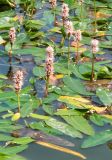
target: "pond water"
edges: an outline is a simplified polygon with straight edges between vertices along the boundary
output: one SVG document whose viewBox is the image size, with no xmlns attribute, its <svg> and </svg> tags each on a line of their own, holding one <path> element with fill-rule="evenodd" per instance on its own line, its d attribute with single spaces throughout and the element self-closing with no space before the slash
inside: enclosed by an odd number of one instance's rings
<svg viewBox="0 0 112 160">
<path fill-rule="evenodd" d="M 31 77 L 35 78 L 32 71 L 33 69 L 39 62 L 38 58 L 31 53 L 31 54 L 20 55 L 16 55 L 12 57 L 12 61 L 10 64 L 8 60 L 9 60 L 8 56 L 0 56 L 0 73 L 9 77 L 15 69 L 16 68 L 22 68 L 26 73 L 25 78 L 25 82 L 23 88 L 30 85 L 29 81 Z M 27 149 L 20 153 L 18 154 L 26 158 L 26 160 L 79 160 L 80 158 L 61 152 L 51 149 L 42 146 L 34 143 L 31 143 Z M 87 160 L 112 160 L 112 149 L 110 149 L 108 144 L 109 142 L 102 145 L 95 147 L 85 149 L 81 149 L 81 145 L 84 140 L 85 137 L 86 138 L 85 134 L 83 139 L 74 138 L 68 137 L 70 136 L 61 135 L 60 137 L 68 140 L 74 143 L 76 147 L 66 147 L 68 148 L 81 153 L 87 157 Z M 41 82 L 36 79 L 36 83 L 34 84 L 33 88 L 35 92 L 38 96 L 40 98 L 44 97 L 44 86 L 45 82 L 41 80 Z M 39 5 L 41 6 L 34 15 L 33 18 L 38 20 L 42 18 L 43 18 L 44 9 L 49 11 L 49 5 L 48 3 L 41 8 L 42 7 L 40 2 L 39 0 Z M 51 39 L 55 39 L 55 41 L 56 45 L 60 43 L 61 36 L 56 33 L 52 35 L 48 34 L 48 35 L 49 36 L 44 39 L 46 41 L 51 38 Z M 96 132 L 112 129 L 112 126 L 107 123 L 103 127 L 99 127 L 95 125 L 92 124 Z M 98 55 L 98 57 L 103 58 L 108 60 L 112 60 L 111 48 L 110 50 L 106 49 L 102 50 L 109 54 Z M 39 31 L 46 32 L 51 28 L 53 27 L 53 23 L 51 23 L 46 26 L 42 27 Z M 20 6 L 17 6 L 15 10 L 17 15 L 23 15 L 27 17 L 23 12 Z M 25 28 L 21 24 L 21 28 L 20 32 L 25 34 Z M 4 46 L 0 45 L 0 51 L 4 51 Z M 44 113 L 41 109 L 37 112 L 39 113 L 39 112 L 46 115 L 45 112 Z M 40 42 L 36 42 L 39 44 L 35 44 L 41 46 Z M 7 83 L 11 84 L 10 80 L 7 81 Z M 72 14 L 70 15 L 74 15 L 74 11 L 70 13 Z M 61 2 L 58 3 L 58 4 L 60 8 Z M 60 59 L 57 55 L 56 60 Z M 42 57 L 41 61 L 42 63 L 44 59 Z M 67 45 L 67 41 L 66 40 L 65 45 Z M 57 17 L 60 18 L 59 14 Z M 34 46 L 36 45 L 32 44 L 30 44 Z M 24 122 L 22 121 L 21 125 Z M 43 44 L 42 49 L 44 46 Z M 112 142 L 112 141 L 110 141 L 111 144 Z M 52 43 L 47 43 L 50 44 Z"/>
</svg>

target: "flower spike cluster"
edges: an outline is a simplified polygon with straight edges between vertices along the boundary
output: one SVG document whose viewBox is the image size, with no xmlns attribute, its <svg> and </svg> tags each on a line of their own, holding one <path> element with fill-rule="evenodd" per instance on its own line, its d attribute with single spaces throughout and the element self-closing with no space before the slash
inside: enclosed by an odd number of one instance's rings
<svg viewBox="0 0 112 160">
<path fill-rule="evenodd" d="M 49 1 L 51 4 L 51 8 L 55 8 L 57 5 L 57 0 L 49 0 Z"/>
<path fill-rule="evenodd" d="M 85 2 L 83 1 L 85 0 L 78 0 L 79 5 L 80 5 Z"/>
<path fill-rule="evenodd" d="M 74 41 L 79 42 L 80 42 L 82 38 L 81 31 L 82 30 L 76 30 L 74 33 Z"/>
<path fill-rule="evenodd" d="M 63 20 L 66 20 L 69 16 L 69 8 L 67 4 L 63 3 L 62 8 L 62 14 L 61 15 Z"/>
<path fill-rule="evenodd" d="M 47 55 L 46 60 L 46 69 L 45 67 L 46 71 L 46 76 L 49 77 L 54 74 L 54 65 L 53 67 L 54 59 L 54 49 L 50 46 L 46 48 Z"/>
<path fill-rule="evenodd" d="M 99 42 L 99 41 L 95 39 L 94 39 L 91 41 L 92 53 L 95 53 L 93 54 L 97 53 L 99 50 L 99 46 L 98 48 Z"/>
<path fill-rule="evenodd" d="M 66 31 L 67 35 L 72 36 L 74 32 L 73 23 L 70 21 L 66 21 L 65 24 Z"/>
<path fill-rule="evenodd" d="M 11 29 L 10 27 L 9 35 L 9 39 L 11 44 L 13 44 L 16 38 L 16 31 L 14 27 L 12 27 Z"/>
<path fill-rule="evenodd" d="M 23 71 L 21 70 L 17 70 L 14 75 L 13 77 L 13 81 L 14 85 L 13 83 L 16 94 L 17 93 L 19 93 L 22 87 L 23 83 L 23 77 L 24 79 Z"/>
</svg>

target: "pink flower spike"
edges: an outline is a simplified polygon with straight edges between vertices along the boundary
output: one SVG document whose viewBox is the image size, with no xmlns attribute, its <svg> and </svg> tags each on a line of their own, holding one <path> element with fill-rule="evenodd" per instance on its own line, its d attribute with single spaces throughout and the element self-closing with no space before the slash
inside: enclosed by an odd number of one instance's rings
<svg viewBox="0 0 112 160">
<path fill-rule="evenodd" d="M 99 42 L 99 41 L 95 39 L 94 39 L 92 40 L 91 41 L 92 52 L 94 53 L 97 53 L 99 50 L 99 46 L 98 48 Z"/>
<path fill-rule="evenodd" d="M 67 35 L 73 36 L 72 35 L 74 32 L 73 23 L 70 21 L 66 21 L 65 24 L 66 31 Z"/>
<path fill-rule="evenodd" d="M 85 0 L 78 0 L 79 5 L 80 5 L 85 2 L 83 1 Z"/>
<path fill-rule="evenodd" d="M 49 77 L 54 74 L 54 65 L 53 67 L 54 59 L 54 49 L 50 46 L 46 48 L 47 55 L 46 60 L 46 69 L 45 67 L 46 72 L 46 76 Z"/>
<path fill-rule="evenodd" d="M 67 4 L 63 3 L 62 8 L 62 14 L 61 12 L 62 19 L 66 20 L 67 17 L 68 19 L 69 15 L 69 9 Z"/>
<path fill-rule="evenodd" d="M 49 0 L 50 4 L 51 2 L 51 7 L 54 8 L 57 6 L 57 0 Z"/>
<path fill-rule="evenodd" d="M 81 32 L 80 30 L 76 30 L 74 33 L 74 37 L 76 42 L 77 42 L 81 41 L 82 37 Z"/>
<path fill-rule="evenodd" d="M 16 31 L 14 27 L 12 27 L 11 29 L 10 27 L 9 35 L 9 39 L 11 44 L 13 44 L 16 38 Z"/>
<path fill-rule="evenodd" d="M 14 75 L 13 78 L 13 83 L 15 90 L 16 93 L 20 92 L 21 89 L 23 84 L 23 80 L 24 76 L 23 75 L 23 71 L 21 70 L 17 70 Z"/>
</svg>

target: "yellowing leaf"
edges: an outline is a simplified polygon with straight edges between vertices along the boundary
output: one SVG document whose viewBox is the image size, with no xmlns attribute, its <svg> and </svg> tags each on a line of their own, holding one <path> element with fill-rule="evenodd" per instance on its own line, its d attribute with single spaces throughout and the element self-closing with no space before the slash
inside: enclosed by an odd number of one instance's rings
<svg viewBox="0 0 112 160">
<path fill-rule="evenodd" d="M 63 78 L 64 75 L 62 74 L 58 74 L 54 76 L 57 78 L 55 79 L 59 79 Z"/>
<path fill-rule="evenodd" d="M 11 121 L 12 119 L 12 121 L 16 121 L 20 119 L 20 113 L 15 113 L 12 117 Z"/>
<path fill-rule="evenodd" d="M 58 100 L 63 102 L 68 103 L 72 105 L 74 105 L 78 107 L 82 107 L 81 108 L 83 107 L 83 103 L 87 104 L 91 104 L 90 100 L 87 99 L 80 96 L 73 96 L 75 97 L 67 96 L 60 96 Z"/>
<path fill-rule="evenodd" d="M 95 111 L 98 113 L 101 113 L 105 111 L 107 107 L 100 107 L 92 105 L 88 105 L 88 107 L 87 105 L 88 109 Z"/>
<path fill-rule="evenodd" d="M 0 35 L 0 45 L 6 42 Z"/>
<path fill-rule="evenodd" d="M 112 120 L 112 115 L 101 115 L 104 117 Z"/>
<path fill-rule="evenodd" d="M 86 159 L 86 157 L 80 153 L 67 148 L 66 148 L 56 145 L 50 143 L 39 141 L 36 142 L 36 143 L 43 146 L 53 149 L 63 152 L 77 156 L 83 159 Z"/>
<path fill-rule="evenodd" d="M 96 34 L 96 36 L 105 36 L 106 34 L 106 32 L 104 31 L 98 31 Z"/>
<path fill-rule="evenodd" d="M 101 13 L 103 12 L 97 12 L 96 14 L 96 18 L 107 18 L 111 16 L 111 14 Z"/>
<path fill-rule="evenodd" d="M 101 107 L 95 106 L 91 104 L 90 100 L 87 99 L 83 97 L 79 96 L 69 97 L 71 96 L 61 96 L 57 99 L 60 101 L 64 102 L 68 104 L 74 105 L 76 107 L 83 109 L 85 108 L 88 109 L 95 111 L 98 113 L 100 113 L 104 111 L 105 111 L 106 107 Z"/>
</svg>

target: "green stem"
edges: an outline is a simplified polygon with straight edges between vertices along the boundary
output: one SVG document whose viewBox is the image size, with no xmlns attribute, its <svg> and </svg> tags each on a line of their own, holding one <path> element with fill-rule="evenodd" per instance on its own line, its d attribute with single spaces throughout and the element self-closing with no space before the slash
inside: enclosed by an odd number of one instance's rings
<svg viewBox="0 0 112 160">
<path fill-rule="evenodd" d="M 20 95 L 21 94 L 17 93 L 17 97 L 18 105 L 18 111 L 20 114 Z"/>
<path fill-rule="evenodd" d="M 46 79 L 46 84 L 45 97 L 49 96 L 48 95 L 48 91 L 49 83 L 49 76 L 47 76 Z"/>
<path fill-rule="evenodd" d="M 95 56 L 93 52 L 92 53 L 92 67 L 91 78 L 91 82 L 95 81 L 94 80 L 94 62 Z"/>
<path fill-rule="evenodd" d="M 94 32 L 96 32 L 97 28 L 97 27 L 96 14 L 96 0 L 94 0 L 94 19 L 95 23 L 94 24 Z"/>
<path fill-rule="evenodd" d="M 83 17 L 82 13 L 83 7 L 83 3 L 81 3 L 80 12 L 80 16 L 82 22 Z"/>
<path fill-rule="evenodd" d="M 77 40 L 77 44 L 76 48 L 77 46 L 76 51 L 76 65 L 78 63 L 79 57 L 79 42 Z"/>
<path fill-rule="evenodd" d="M 68 67 L 69 69 L 70 59 L 70 36 L 68 36 Z"/>
</svg>

